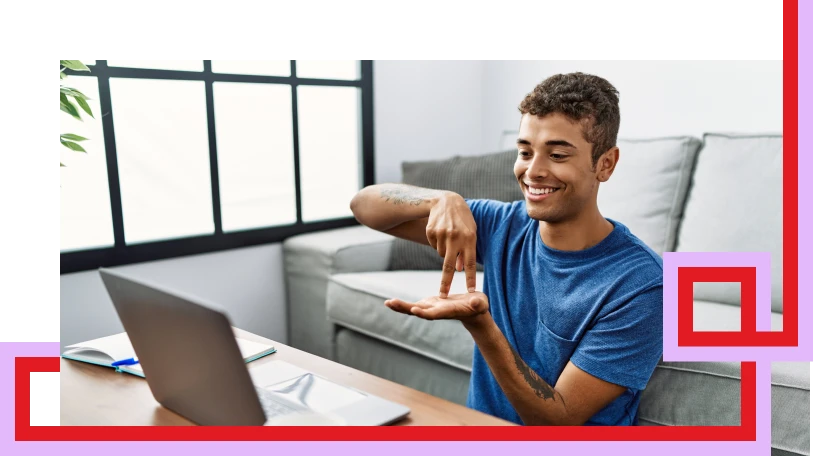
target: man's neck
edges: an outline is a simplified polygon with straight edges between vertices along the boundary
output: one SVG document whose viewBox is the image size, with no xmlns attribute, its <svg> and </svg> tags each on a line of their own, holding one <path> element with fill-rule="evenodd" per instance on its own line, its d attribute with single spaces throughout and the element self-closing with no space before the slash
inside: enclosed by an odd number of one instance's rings
<svg viewBox="0 0 813 456">
<path fill-rule="evenodd" d="M 592 210 L 580 214 L 578 218 L 556 223 L 551 223 L 540 221 L 539 228 L 541 238 L 548 247 L 558 250 L 567 251 L 577 251 L 586 249 L 596 245 L 608 236 L 613 230 L 613 225 L 601 215 L 597 207 Z"/>
</svg>

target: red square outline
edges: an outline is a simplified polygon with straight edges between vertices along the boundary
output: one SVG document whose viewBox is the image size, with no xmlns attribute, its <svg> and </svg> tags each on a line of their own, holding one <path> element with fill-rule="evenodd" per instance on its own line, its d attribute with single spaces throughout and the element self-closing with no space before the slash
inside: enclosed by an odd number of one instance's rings
<svg viewBox="0 0 813 456">
<path fill-rule="evenodd" d="M 365 440 L 480 441 L 511 440 L 668 441 L 756 441 L 756 362 L 741 362 L 741 426 L 641 426 L 619 427 L 558 427 L 555 433 L 534 427 L 461 427 L 445 428 L 432 427 L 322 428 L 319 434 L 307 428 L 290 427 L 280 433 L 278 428 L 264 432 L 265 427 L 116 427 L 68 426 L 30 427 L 30 372 L 59 372 L 60 358 L 15 358 L 15 440 L 87 441 L 99 440 L 99 429 L 103 429 L 106 440 L 130 441 L 139 440 L 210 440 L 311 440 L 334 441 Z M 783 0 L 783 249 L 784 287 L 783 344 L 798 347 L 798 5 L 797 0 Z"/>
<path fill-rule="evenodd" d="M 741 424 L 737 426 L 575 426 L 555 427 L 556 432 L 548 432 L 548 426 L 531 426 L 497 427 L 493 426 L 447 427 L 440 426 L 320 427 L 317 432 L 309 427 L 218 426 L 30 426 L 30 372 L 60 372 L 60 357 L 17 357 L 15 361 L 15 440 L 20 441 L 366 441 L 551 441 L 756 441 L 756 362 L 741 362 Z"/>
<path fill-rule="evenodd" d="M 756 332 L 756 267 L 678 267 L 678 346 L 751 346 L 755 345 L 772 346 L 780 332 Z M 739 282 L 741 286 L 741 331 L 694 331 L 693 326 L 693 284 L 699 282 Z"/>
</svg>

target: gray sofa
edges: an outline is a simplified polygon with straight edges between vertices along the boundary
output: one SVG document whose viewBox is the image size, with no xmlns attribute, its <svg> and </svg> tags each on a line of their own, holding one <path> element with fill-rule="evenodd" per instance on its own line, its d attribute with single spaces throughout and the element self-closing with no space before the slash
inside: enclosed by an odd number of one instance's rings
<svg viewBox="0 0 813 456">
<path fill-rule="evenodd" d="M 401 241 L 362 226 L 358 226 L 291 237 L 284 244 L 290 342 L 293 346 L 458 403 L 465 403 L 472 360 L 473 340 L 457 321 L 429 322 L 391 312 L 382 302 L 389 297 L 415 300 L 438 293 L 440 259 L 429 248 Z M 701 139 L 686 137 L 619 141 L 621 157 L 614 176 L 599 191 L 599 207 L 605 216 L 622 222 L 659 254 L 668 251 L 770 251 L 772 270 L 772 329 L 782 329 L 782 135 L 707 134 Z M 740 372 L 738 363 L 659 363 L 643 395 L 639 413 L 641 425 L 739 425 Z M 517 186 L 511 170 L 515 152 L 509 151 L 481 156 L 404 164 L 405 183 L 457 191 L 467 198 L 512 199 L 509 189 Z M 808 363 L 774 363 L 772 367 L 772 444 L 775 454 L 809 454 L 810 377 Z M 694 327 L 699 330 L 739 330 L 739 288 L 730 284 L 695 284 Z M 453 291 L 464 292 L 465 279 L 460 272 L 453 282 Z M 478 288 L 482 287 L 482 274 L 478 272 Z"/>
</svg>

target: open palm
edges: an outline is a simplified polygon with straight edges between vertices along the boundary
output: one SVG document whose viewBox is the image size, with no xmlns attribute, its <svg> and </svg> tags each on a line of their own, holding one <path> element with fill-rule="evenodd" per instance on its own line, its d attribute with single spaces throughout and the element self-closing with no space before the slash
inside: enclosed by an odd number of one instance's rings
<svg viewBox="0 0 813 456">
<path fill-rule="evenodd" d="M 446 319 L 452 319 L 465 320 L 476 317 L 488 311 L 489 306 L 487 297 L 482 291 L 463 294 L 453 294 L 444 299 L 437 296 L 428 297 L 414 303 L 407 302 L 399 299 L 391 299 L 384 302 L 392 310 L 409 315 L 413 315 L 427 320 Z"/>
</svg>

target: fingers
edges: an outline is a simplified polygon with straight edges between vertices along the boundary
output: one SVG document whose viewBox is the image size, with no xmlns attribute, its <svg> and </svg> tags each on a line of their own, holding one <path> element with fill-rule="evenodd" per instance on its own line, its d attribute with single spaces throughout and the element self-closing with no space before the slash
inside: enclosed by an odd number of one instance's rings
<svg viewBox="0 0 813 456">
<path fill-rule="evenodd" d="M 385 305 L 392 310 L 401 313 L 412 315 L 411 310 L 415 308 L 428 308 L 433 305 L 424 301 L 420 301 L 413 303 L 407 302 L 397 298 L 393 298 L 385 301 Z"/>
<path fill-rule="evenodd" d="M 440 297 L 445 299 L 448 295 L 455 272 L 455 265 L 457 261 L 457 252 L 453 252 L 453 250 L 449 249 L 446 254 L 443 265 L 441 279 L 439 294 Z"/>
<path fill-rule="evenodd" d="M 399 299 L 391 299 L 386 301 L 385 300 L 385 305 L 392 310 L 403 314 L 412 315 L 411 310 L 415 305 L 414 303 L 409 303 Z"/>
<path fill-rule="evenodd" d="M 427 240 L 429 244 L 433 249 L 437 250 L 437 247 L 438 239 L 435 232 L 433 228 L 427 226 L 426 234 Z"/>
<path fill-rule="evenodd" d="M 464 258 L 464 262 L 466 281 L 467 289 L 470 294 L 476 290 L 476 250 L 473 246 L 466 249 L 464 255 L 460 255 Z"/>
<path fill-rule="evenodd" d="M 445 257 L 447 253 L 447 244 L 449 239 L 441 234 L 439 237 L 436 233 L 436 249 L 441 257 Z"/>
</svg>

